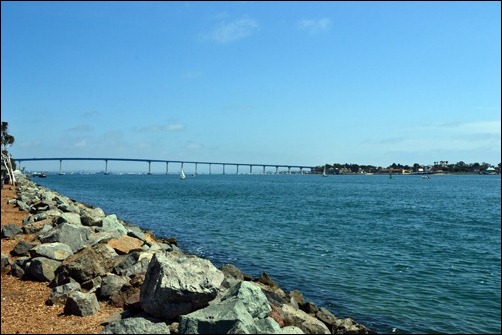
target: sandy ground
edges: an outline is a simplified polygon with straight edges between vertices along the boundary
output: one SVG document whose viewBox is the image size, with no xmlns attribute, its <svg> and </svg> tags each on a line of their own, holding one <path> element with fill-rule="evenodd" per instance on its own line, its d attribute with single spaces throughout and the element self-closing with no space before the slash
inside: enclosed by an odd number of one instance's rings
<svg viewBox="0 0 502 335">
<path fill-rule="evenodd" d="M 27 281 L 21 280 L 9 274 L 1 274 L 1 334 L 98 334 L 105 328 L 100 324 L 110 316 L 123 309 L 110 306 L 104 302 L 100 302 L 101 309 L 93 315 L 84 317 L 76 316 L 68 316 L 63 314 L 63 306 L 46 306 L 45 302 L 51 291 L 46 282 Z M 8 200 L 16 197 L 16 187 L 9 185 L 4 185 L 1 191 L 1 226 L 14 223 L 22 227 L 22 219 L 29 213 L 21 211 L 17 207 L 7 204 Z M 1 239 L 1 252 L 11 259 L 15 259 L 9 254 L 21 237 L 29 241 L 31 236 L 23 236 L 13 240 Z"/>
</svg>

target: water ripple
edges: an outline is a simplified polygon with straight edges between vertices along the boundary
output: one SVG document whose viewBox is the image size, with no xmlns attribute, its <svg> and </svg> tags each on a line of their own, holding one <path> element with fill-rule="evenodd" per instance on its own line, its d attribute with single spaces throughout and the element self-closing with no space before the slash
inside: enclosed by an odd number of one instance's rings
<svg viewBox="0 0 502 335">
<path fill-rule="evenodd" d="M 299 289 L 309 301 L 328 307 L 339 317 L 349 316 L 381 333 L 461 333 L 500 333 L 501 284 L 500 279 L 501 245 L 500 176 L 442 176 L 427 181 L 415 176 L 406 176 L 390 179 L 383 176 L 335 176 L 328 178 L 313 176 L 287 176 L 203 175 L 180 182 L 176 176 L 76 176 L 66 175 L 40 180 L 41 184 L 78 200 L 98 206 L 130 222 L 155 231 L 157 235 L 175 236 L 183 249 L 210 259 L 217 265 L 233 263 L 246 273 L 257 276 L 264 270 L 287 291 Z"/>
</svg>

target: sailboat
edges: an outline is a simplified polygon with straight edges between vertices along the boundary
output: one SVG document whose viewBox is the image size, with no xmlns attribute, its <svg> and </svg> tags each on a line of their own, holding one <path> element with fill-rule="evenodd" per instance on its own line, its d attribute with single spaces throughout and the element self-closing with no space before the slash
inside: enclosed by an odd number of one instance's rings
<svg viewBox="0 0 502 335">
<path fill-rule="evenodd" d="M 323 177 L 327 177 L 326 168 L 326 166 L 324 166 L 323 174 L 322 175 Z"/>
<path fill-rule="evenodd" d="M 180 174 L 179 176 L 180 180 L 184 180 L 186 178 L 185 174 L 183 170 L 183 168 L 181 168 Z"/>
</svg>

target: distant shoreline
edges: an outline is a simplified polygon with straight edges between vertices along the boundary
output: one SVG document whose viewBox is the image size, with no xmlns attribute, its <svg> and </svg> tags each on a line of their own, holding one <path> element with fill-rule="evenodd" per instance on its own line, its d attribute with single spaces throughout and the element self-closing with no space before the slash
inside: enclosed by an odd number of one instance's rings
<svg viewBox="0 0 502 335">
<path fill-rule="evenodd" d="M 23 172 L 28 177 L 40 177 L 36 174 L 42 173 L 53 176 L 56 175 L 175 175 L 179 174 L 176 172 L 167 173 L 157 172 L 148 173 L 144 172 L 122 171 L 109 171 L 107 174 L 102 171 L 69 171 L 64 173 L 60 173 L 56 171 L 44 170 L 39 170 L 35 171 Z M 376 172 L 372 173 L 328 173 L 329 176 L 340 176 L 345 175 L 349 176 L 368 175 L 380 175 L 385 176 L 390 174 L 398 176 L 411 176 L 434 175 L 436 176 L 441 175 L 500 175 L 500 173 L 490 173 L 468 172 L 432 172 L 428 173 L 422 172 L 411 173 L 383 172 Z M 280 172 L 280 173 L 238 173 L 225 173 L 225 175 L 252 175 L 256 176 L 265 175 L 287 175 L 288 173 L 284 173 Z M 202 175 L 206 176 L 211 175 L 224 175 L 221 173 L 197 173 L 197 175 Z M 322 173 L 304 173 L 301 175 L 322 175 Z M 300 173 L 290 173 L 292 175 L 300 175 Z"/>
</svg>

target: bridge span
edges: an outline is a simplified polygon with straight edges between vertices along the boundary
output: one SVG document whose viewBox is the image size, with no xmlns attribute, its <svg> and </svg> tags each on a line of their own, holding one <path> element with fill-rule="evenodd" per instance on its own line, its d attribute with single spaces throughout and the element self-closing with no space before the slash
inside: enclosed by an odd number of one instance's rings
<svg viewBox="0 0 502 335">
<path fill-rule="evenodd" d="M 315 167 L 311 166 L 280 164 L 270 164 L 248 163 L 216 162 L 192 161 L 170 160 L 144 159 L 120 158 L 74 158 L 15 158 L 15 161 L 19 163 L 20 167 L 22 162 L 33 161 L 59 161 L 59 174 L 63 173 L 62 161 L 103 161 L 105 164 L 105 174 L 108 174 L 108 162 L 111 161 L 138 162 L 144 162 L 148 163 L 148 174 L 151 174 L 151 163 L 165 163 L 166 170 L 164 174 L 168 174 L 169 164 L 179 164 L 181 169 L 186 164 L 194 164 L 194 173 L 197 174 L 198 165 L 208 165 L 208 171 L 211 175 L 211 167 L 214 165 L 221 165 L 222 167 L 223 174 L 225 174 L 225 166 L 236 166 L 236 173 L 239 174 L 239 167 L 249 167 L 249 173 L 253 173 L 253 167 L 262 167 L 262 173 L 266 174 L 266 168 L 275 168 L 275 173 L 279 173 L 279 168 L 287 168 L 287 174 L 291 173 L 291 169 L 299 169 L 302 174 L 304 169 L 312 171 Z"/>
</svg>

